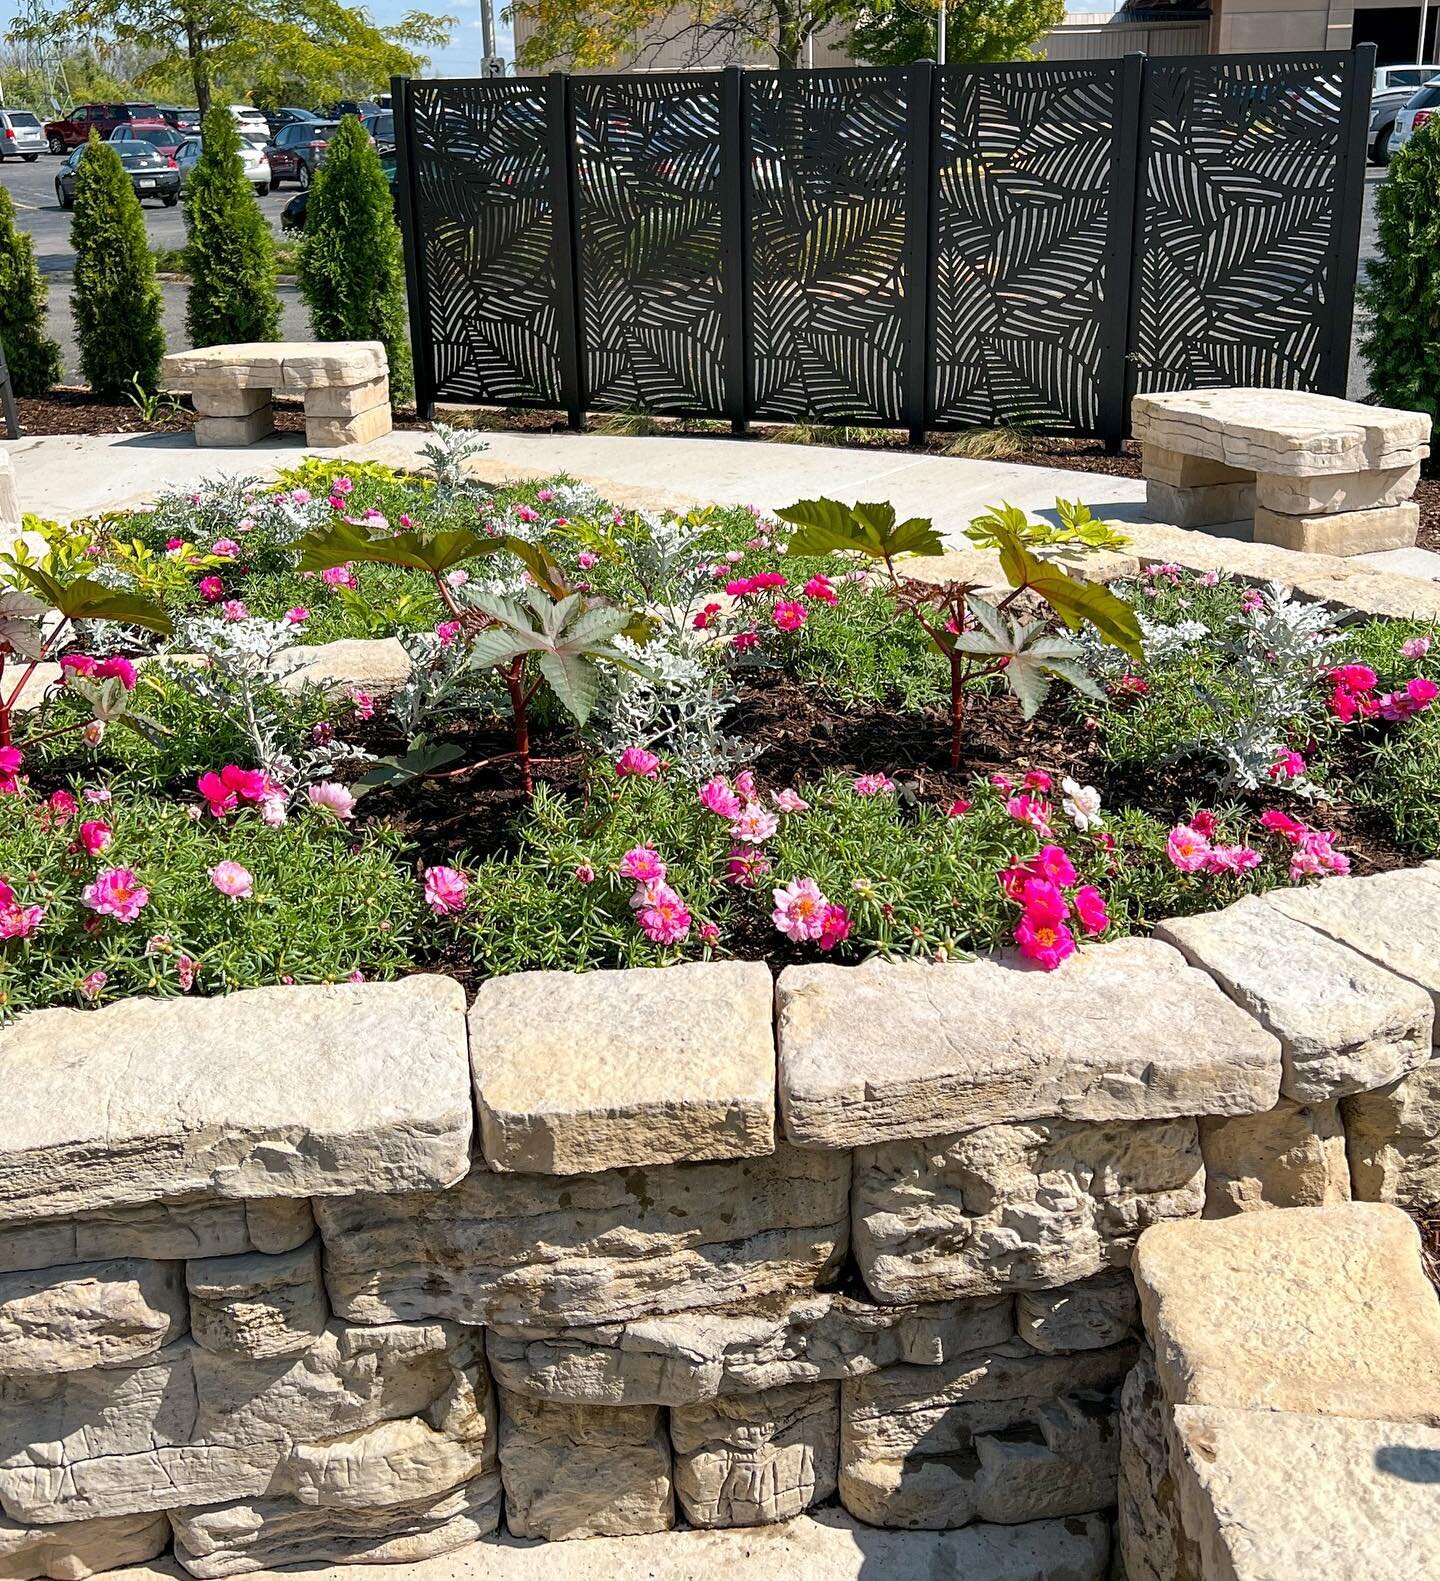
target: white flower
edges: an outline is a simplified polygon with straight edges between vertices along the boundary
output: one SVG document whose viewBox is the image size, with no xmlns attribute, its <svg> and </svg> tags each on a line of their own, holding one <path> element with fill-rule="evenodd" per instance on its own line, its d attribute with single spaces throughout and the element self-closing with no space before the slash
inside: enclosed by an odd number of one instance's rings
<svg viewBox="0 0 1440 1581">
<path fill-rule="evenodd" d="M 259 804 L 260 817 L 268 827 L 282 827 L 288 822 L 287 805 L 287 797 L 283 791 L 277 791 L 264 797 Z"/>
<path fill-rule="evenodd" d="M 1103 827 L 1104 820 L 1100 814 L 1101 798 L 1094 786 L 1081 786 L 1073 778 L 1065 777 L 1062 781 L 1063 800 L 1062 807 L 1079 831 L 1083 832 L 1092 827 Z"/>
</svg>

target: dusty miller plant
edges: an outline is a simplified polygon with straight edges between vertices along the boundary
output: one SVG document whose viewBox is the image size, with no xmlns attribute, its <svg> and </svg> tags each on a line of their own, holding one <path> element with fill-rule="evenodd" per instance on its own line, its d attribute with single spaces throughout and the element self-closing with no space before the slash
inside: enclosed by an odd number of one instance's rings
<svg viewBox="0 0 1440 1581">
<path fill-rule="evenodd" d="M 438 422 L 433 425 L 431 440 L 420 449 L 420 454 L 429 464 L 429 469 L 438 489 L 444 493 L 455 494 L 467 492 L 473 484 L 464 471 L 464 463 L 467 459 L 488 449 L 488 441 L 474 431 Z"/>
</svg>

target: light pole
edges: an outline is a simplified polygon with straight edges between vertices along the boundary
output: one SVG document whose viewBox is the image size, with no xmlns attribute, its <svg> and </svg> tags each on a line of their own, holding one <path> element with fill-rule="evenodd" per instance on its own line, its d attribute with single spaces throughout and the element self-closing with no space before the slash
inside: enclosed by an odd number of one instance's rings
<svg viewBox="0 0 1440 1581">
<path fill-rule="evenodd" d="M 1427 45 L 1428 0 L 1421 0 L 1420 9 L 1420 16 L 1416 58 L 1417 64 L 1428 64 L 1426 51 Z"/>
<path fill-rule="evenodd" d="M 937 64 L 942 65 L 946 64 L 947 26 L 946 0 L 938 0 L 937 55 Z"/>
<path fill-rule="evenodd" d="M 482 38 L 482 52 L 488 68 L 488 63 L 495 55 L 493 8 L 493 0 L 480 0 L 480 18 Z"/>
</svg>

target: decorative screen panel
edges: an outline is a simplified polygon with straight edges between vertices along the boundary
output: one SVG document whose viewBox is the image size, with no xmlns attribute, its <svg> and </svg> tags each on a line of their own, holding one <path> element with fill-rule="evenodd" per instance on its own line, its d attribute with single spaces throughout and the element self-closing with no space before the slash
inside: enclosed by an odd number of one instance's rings
<svg viewBox="0 0 1440 1581">
<path fill-rule="evenodd" d="M 1149 62 L 1144 134 L 1146 149 L 1136 241 L 1142 252 L 1133 357 L 1138 390 L 1244 385 L 1297 388 L 1324 388 L 1325 346 L 1339 291 L 1351 291 L 1354 282 L 1334 279 L 1333 251 L 1346 206 L 1342 106 L 1349 73 L 1345 57 L 1332 54 L 1307 61 L 1197 59 Z"/>
<path fill-rule="evenodd" d="M 901 422 L 907 357 L 924 351 L 906 341 L 907 75 L 901 70 L 748 74 L 745 100 L 750 146 L 750 293 L 754 414 L 765 419 Z"/>
<path fill-rule="evenodd" d="M 936 248 L 933 284 L 934 420 L 938 426 L 983 426 L 1032 422 L 1048 427 L 1094 429 L 1102 386 L 1102 316 L 1129 282 L 1112 279 L 1107 247 L 1112 201 L 1112 149 L 1117 117 L 1118 62 L 939 70 L 934 192 Z"/>
<path fill-rule="evenodd" d="M 614 78 L 573 79 L 581 323 L 587 403 L 593 407 L 721 415 L 727 396 L 720 169 L 720 80 L 716 74 L 679 77 L 638 74 Z"/>
<path fill-rule="evenodd" d="M 560 379 L 557 289 L 552 249 L 553 195 L 547 128 L 545 82 L 520 80 L 496 83 L 413 83 L 413 173 L 417 236 L 433 352 L 437 399 L 504 404 L 560 404 Z"/>
</svg>

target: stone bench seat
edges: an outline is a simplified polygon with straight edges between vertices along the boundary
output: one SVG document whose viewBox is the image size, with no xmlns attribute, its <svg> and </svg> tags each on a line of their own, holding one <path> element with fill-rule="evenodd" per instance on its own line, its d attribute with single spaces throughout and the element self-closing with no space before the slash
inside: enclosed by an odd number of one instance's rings
<svg viewBox="0 0 1440 1581">
<path fill-rule="evenodd" d="M 252 444 L 273 432 L 272 394 L 303 394 L 308 446 L 327 447 L 366 442 L 391 432 L 387 355 L 381 342 L 357 342 L 240 343 L 169 354 L 162 363 L 162 377 L 167 389 L 189 390 L 199 417 L 195 430 L 196 445 L 234 447 Z"/>
<path fill-rule="evenodd" d="M 1147 481 L 1147 503 L 1159 518 L 1183 527 L 1210 527 L 1253 520 L 1254 540 L 1296 550 L 1347 556 L 1414 545 L 1420 516 L 1412 498 L 1421 463 L 1429 453 L 1430 418 L 1425 414 L 1364 404 L 1307 392 L 1234 388 L 1137 395 L 1132 406 L 1133 433 L 1142 446 L 1142 471 Z"/>
</svg>

